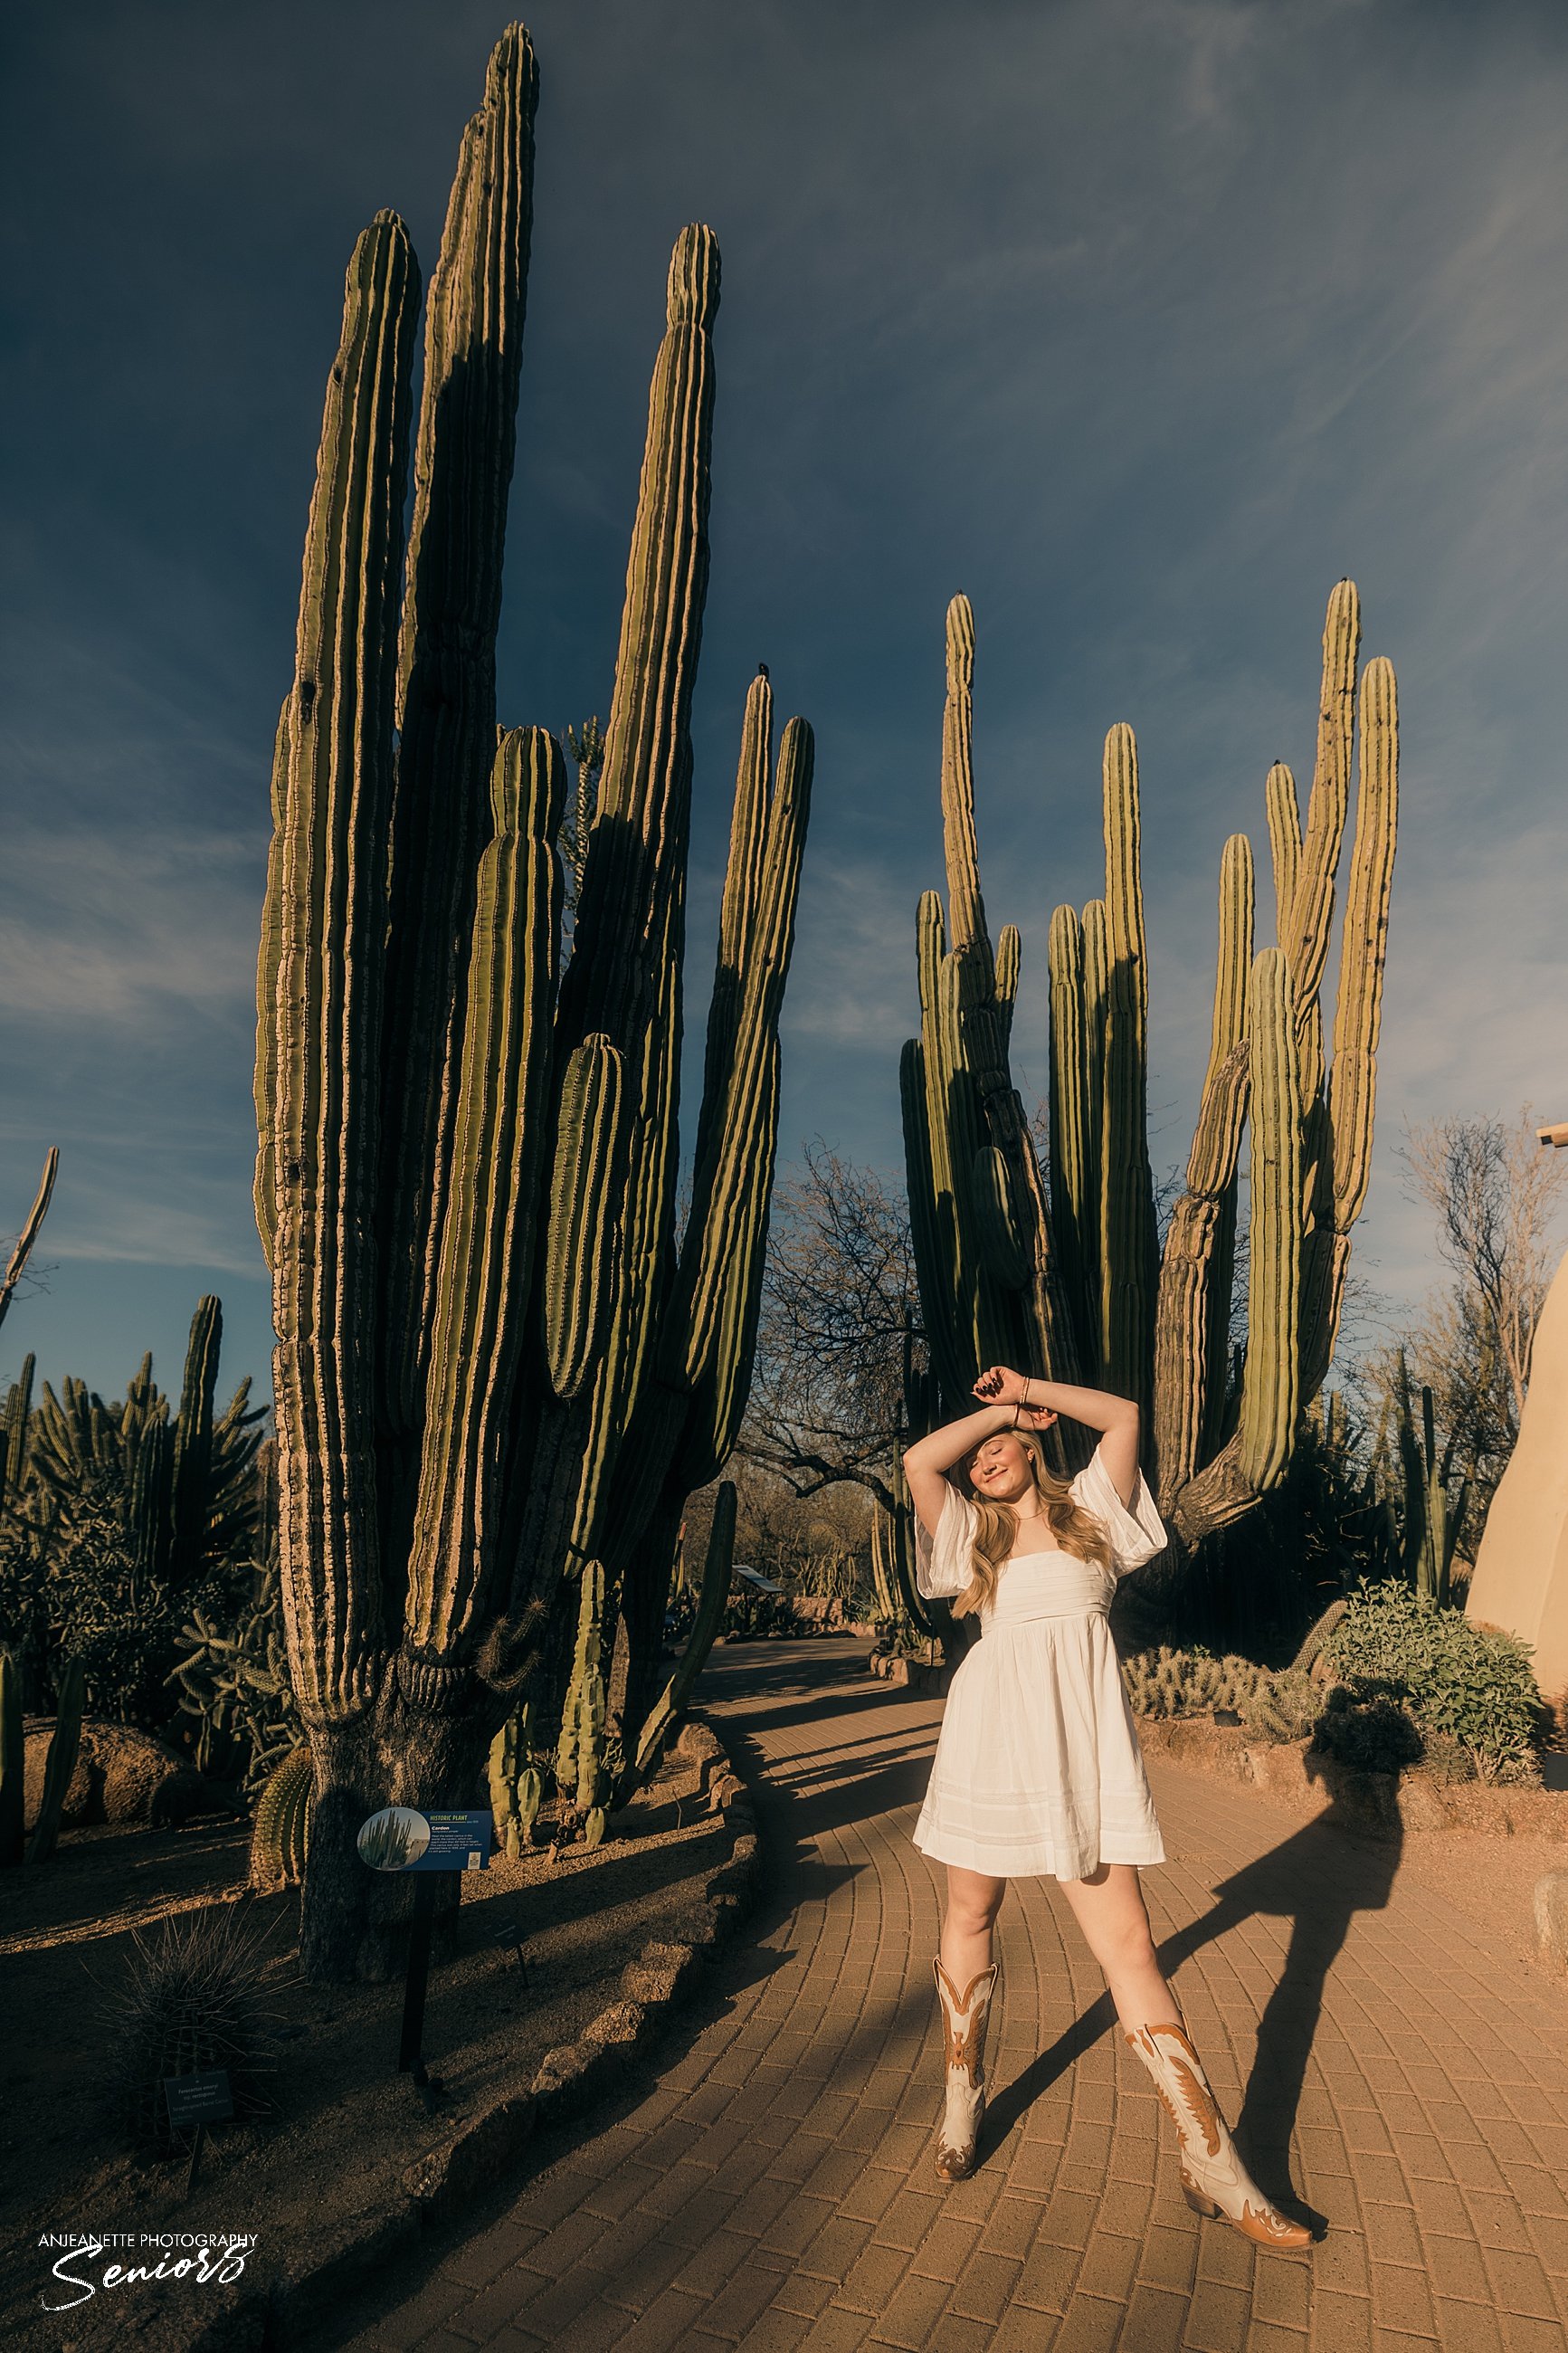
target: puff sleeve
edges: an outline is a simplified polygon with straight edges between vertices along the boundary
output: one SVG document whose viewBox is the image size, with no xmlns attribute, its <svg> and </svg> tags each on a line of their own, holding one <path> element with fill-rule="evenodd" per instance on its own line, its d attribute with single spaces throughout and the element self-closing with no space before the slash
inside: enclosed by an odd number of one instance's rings
<svg viewBox="0 0 1568 2353">
<path fill-rule="evenodd" d="M 934 1537 L 915 1515 L 916 1582 L 921 1594 L 929 1599 L 958 1596 L 970 1583 L 972 1577 L 972 1546 L 977 1516 L 974 1507 L 951 1482 Z"/>
<path fill-rule="evenodd" d="M 1078 1504 L 1102 1522 L 1111 1540 L 1114 1571 L 1119 1578 L 1142 1566 L 1166 1546 L 1168 1535 L 1141 1472 L 1131 1510 L 1124 1504 L 1098 1450 L 1087 1466 L 1071 1481 L 1071 1491 Z"/>
</svg>

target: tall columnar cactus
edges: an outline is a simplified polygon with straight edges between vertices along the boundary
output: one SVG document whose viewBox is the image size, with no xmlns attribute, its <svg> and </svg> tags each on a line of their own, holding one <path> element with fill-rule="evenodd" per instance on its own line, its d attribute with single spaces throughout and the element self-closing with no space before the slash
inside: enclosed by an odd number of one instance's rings
<svg viewBox="0 0 1568 2353">
<path fill-rule="evenodd" d="M 1145 1410 L 1145 1462 L 1181 1548 L 1235 1519 L 1285 1476 L 1304 1409 L 1320 1388 L 1332 1354 L 1353 1223 L 1365 1199 L 1397 803 L 1397 724 L 1394 673 L 1384 659 L 1369 661 L 1359 682 L 1360 782 L 1336 987 L 1333 1061 L 1326 1068 L 1321 1008 L 1357 730 L 1358 601 L 1352 583 L 1340 583 L 1327 610 L 1316 765 L 1304 833 L 1290 771 L 1277 765 L 1265 788 L 1277 906 L 1276 943 L 1255 956 L 1253 857 L 1245 836 L 1233 835 L 1221 856 L 1218 950 L 1211 1044 L 1185 1182 L 1159 1252 L 1146 1138 L 1147 986 L 1137 752 L 1130 728 L 1111 729 L 1104 758 L 1105 895 L 1052 915 L 1047 952 L 1050 1023 L 1048 1196 L 1018 1118 L 1004 1055 L 1016 977 L 1001 989 L 992 973 L 975 854 L 969 720 L 973 629 L 965 598 L 950 607 L 942 792 L 952 944 L 934 892 L 922 898 L 916 924 L 922 1036 L 906 1047 L 901 1078 L 915 1256 L 933 1368 L 945 1409 L 962 1410 L 978 1369 L 996 1359 L 1065 1379 L 1085 1378 L 1137 1399 Z M 1228 1334 L 1241 1145 L 1251 1118 L 1248 1335 L 1239 1387 L 1227 1380 Z"/>
<path fill-rule="evenodd" d="M 289 1652 L 318 1790 L 301 1931 L 306 1969 L 321 1976 L 378 1974 L 395 1965 L 408 1897 L 394 1879 L 374 1885 L 353 1851 L 359 1821 L 384 1803 L 468 1804 L 496 1730 L 531 1695 L 561 1584 L 604 1564 L 592 1648 L 614 1739 L 647 1709 L 679 1508 L 731 1448 L 751 1374 L 777 1111 L 778 1035 L 811 774 L 810 730 L 791 721 L 773 775 L 771 702 L 753 687 L 736 804 L 689 1221 L 676 1234 L 677 1117 L 691 768 L 689 718 L 705 590 L 718 249 L 706 227 L 684 229 L 672 255 L 600 783 L 564 977 L 561 950 L 564 763 L 541 729 L 495 735 L 494 656 L 530 219 L 534 61 L 526 33 L 511 27 L 491 58 L 484 107 L 467 131 L 429 302 L 411 537 L 401 527 L 418 273 L 400 221 L 378 216 L 352 259 L 306 544 L 296 671 L 278 733 L 272 849 L 258 976 L 257 1212 L 273 1274 L 282 1581 Z"/>
</svg>

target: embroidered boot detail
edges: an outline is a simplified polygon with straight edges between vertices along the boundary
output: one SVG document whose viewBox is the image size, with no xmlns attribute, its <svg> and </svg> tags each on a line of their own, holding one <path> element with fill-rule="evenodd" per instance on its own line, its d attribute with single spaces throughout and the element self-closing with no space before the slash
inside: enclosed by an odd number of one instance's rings
<svg viewBox="0 0 1568 2353">
<path fill-rule="evenodd" d="M 990 2007 L 998 1973 L 996 1963 L 976 1975 L 961 1995 L 938 1959 L 933 1964 L 944 2025 L 946 2099 L 936 2159 L 937 2178 L 949 2183 L 968 2178 L 973 2172 L 975 2150 L 984 2105 L 984 2048 Z"/>
<path fill-rule="evenodd" d="M 1125 2040 L 1152 2076 L 1158 2095 L 1175 2125 L 1182 2151 L 1181 2181 L 1186 2200 L 1198 2213 L 1224 2218 L 1257 2245 L 1273 2251 L 1298 2251 L 1311 2244 L 1311 2232 L 1277 2212 L 1246 2172 L 1219 2112 L 1200 2061 L 1183 2025 L 1174 2021 L 1124 2031 Z"/>
</svg>

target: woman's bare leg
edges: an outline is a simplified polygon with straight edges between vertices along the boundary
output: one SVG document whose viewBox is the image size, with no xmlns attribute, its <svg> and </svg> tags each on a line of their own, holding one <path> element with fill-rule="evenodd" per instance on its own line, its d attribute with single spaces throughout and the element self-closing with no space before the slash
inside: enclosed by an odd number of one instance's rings
<svg viewBox="0 0 1568 2353">
<path fill-rule="evenodd" d="M 1258 2189 L 1240 2161 L 1173 1995 L 1158 1966 L 1137 1869 L 1131 1864 L 1102 1864 L 1089 1878 L 1059 1883 L 1105 1976 L 1130 2046 L 1149 2072 L 1174 2123 L 1181 2144 L 1183 2187 L 1190 2203 L 1205 2215 L 1221 2215 L 1256 2245 L 1273 2252 L 1298 2253 L 1311 2244 L 1310 2232 L 1279 2212 Z"/>
<path fill-rule="evenodd" d="M 1125 2027 L 1133 2028 L 1151 2022 L 1180 2021 L 1182 2012 L 1159 1968 L 1137 1868 L 1128 1863 L 1101 1863 L 1089 1878 L 1058 1883 L 1106 1978 L 1119 2017 Z"/>
<path fill-rule="evenodd" d="M 947 1866 L 948 1897 L 939 1952 L 943 1968 L 960 1991 L 992 1962 L 992 1930 L 1006 1891 L 1007 1881 L 952 1864 Z"/>
</svg>

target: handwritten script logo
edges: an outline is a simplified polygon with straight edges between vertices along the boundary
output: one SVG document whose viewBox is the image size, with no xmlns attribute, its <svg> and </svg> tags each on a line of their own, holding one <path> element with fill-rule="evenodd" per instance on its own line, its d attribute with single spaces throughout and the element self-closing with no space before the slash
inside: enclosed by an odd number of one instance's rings
<svg viewBox="0 0 1568 2353">
<path fill-rule="evenodd" d="M 52 2313 L 67 2311 L 91 2300 L 99 2292 L 161 2281 L 191 2279 L 195 2284 L 226 2284 L 243 2275 L 247 2257 L 258 2243 L 255 2233 L 110 2232 L 97 2233 L 44 2233 L 37 2243 L 45 2249 L 62 2249 L 50 2268 L 53 2281 L 79 2292 L 61 2300 L 52 2300 L 47 2290 L 40 2298 L 44 2309 Z M 111 2250 L 135 2251 L 139 2259 L 129 2263 L 113 2259 L 98 2273 L 99 2259 Z"/>
</svg>

